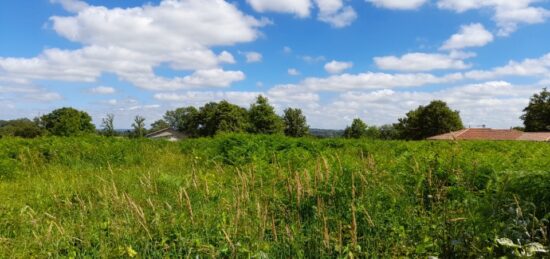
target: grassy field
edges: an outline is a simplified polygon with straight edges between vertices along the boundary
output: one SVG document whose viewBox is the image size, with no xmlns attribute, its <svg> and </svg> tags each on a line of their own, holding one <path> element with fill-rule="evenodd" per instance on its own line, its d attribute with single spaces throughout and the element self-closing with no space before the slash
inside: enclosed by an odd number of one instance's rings
<svg viewBox="0 0 550 259">
<path fill-rule="evenodd" d="M 487 257 L 528 255 L 547 256 L 550 212 L 550 145 L 545 143 L 509 142 L 421 142 L 294 139 L 277 136 L 226 135 L 210 139 L 187 140 L 179 143 L 97 137 L 20 139 L 0 139 L 0 258 L 61 257 L 236 257 L 240 258 L 329 257 Z"/>
</svg>

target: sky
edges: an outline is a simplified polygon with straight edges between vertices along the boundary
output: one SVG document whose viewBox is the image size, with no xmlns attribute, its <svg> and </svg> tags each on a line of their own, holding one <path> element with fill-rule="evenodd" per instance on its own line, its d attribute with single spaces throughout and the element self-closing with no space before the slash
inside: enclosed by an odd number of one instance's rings
<svg viewBox="0 0 550 259">
<path fill-rule="evenodd" d="M 313 128 L 342 129 L 355 118 L 360 118 L 370 125 L 381 125 L 395 122 L 409 111 L 436 99 L 446 101 L 452 109 L 459 110 L 465 126 L 503 128 L 523 125 L 520 117 L 531 96 L 550 84 L 550 0 L 215 0 L 27 0 L 6 0 L 0 2 L 0 119 L 32 118 L 62 107 L 73 107 L 88 112 L 98 127 L 107 113 L 115 114 L 115 128 L 129 128 L 135 115 L 144 116 L 150 125 L 167 111 L 186 106 L 200 106 L 208 102 L 226 100 L 247 108 L 259 94 L 266 95 L 279 113 L 288 107 L 301 108 Z"/>
</svg>

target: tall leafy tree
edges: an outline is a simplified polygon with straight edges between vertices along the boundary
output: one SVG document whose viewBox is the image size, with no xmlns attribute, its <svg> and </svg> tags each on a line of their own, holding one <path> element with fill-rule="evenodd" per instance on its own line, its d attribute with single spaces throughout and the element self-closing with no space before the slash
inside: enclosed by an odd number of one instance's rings
<svg viewBox="0 0 550 259">
<path fill-rule="evenodd" d="M 284 131 L 286 136 L 297 137 L 302 137 L 308 134 L 309 130 L 309 126 L 307 125 L 306 118 L 303 114 L 301 109 L 295 108 L 288 108 L 285 109 L 283 118 L 285 127 Z"/>
<path fill-rule="evenodd" d="M 351 125 L 351 126 L 346 127 L 344 131 L 344 137 L 349 138 L 361 138 L 366 137 L 368 132 L 368 127 L 361 119 L 357 118 L 355 119 L 354 119 Z"/>
<path fill-rule="evenodd" d="M 133 136 L 139 138 L 145 136 L 146 132 L 147 132 L 145 128 L 145 118 L 141 116 L 137 115 L 134 119 L 134 123 L 132 124 L 133 130 Z"/>
<path fill-rule="evenodd" d="M 49 133 L 53 135 L 62 136 L 70 136 L 79 135 L 87 133 L 91 133 L 95 132 L 95 127 L 92 123 L 91 117 L 85 112 L 74 109 L 69 107 L 59 109 L 55 110 L 48 114 L 42 116 L 38 121 L 40 126 L 44 129 Z"/>
<path fill-rule="evenodd" d="M 19 119 L 7 121 L 0 121 L 0 137 L 5 136 L 13 136 L 27 138 L 33 138 L 42 135 L 42 131 L 35 122 L 30 120 L 26 118 L 21 118 L 23 119 Z"/>
<path fill-rule="evenodd" d="M 248 125 L 247 114 L 246 109 L 230 103 L 224 100 L 218 103 L 212 102 L 207 104 L 200 108 L 198 117 L 199 127 L 199 132 L 201 136 L 211 136 L 223 132 L 240 132 L 245 131 Z"/>
<path fill-rule="evenodd" d="M 391 124 L 387 124 L 380 127 L 379 126 L 380 135 L 380 139 L 387 140 L 392 140 L 399 139 L 399 133 L 395 127 Z"/>
<path fill-rule="evenodd" d="M 199 112 L 196 108 L 192 106 L 184 107 L 171 111 L 167 111 L 163 118 L 168 123 L 170 127 L 183 133 L 189 136 L 196 136 L 200 133 L 198 132 L 200 123 L 199 118 Z"/>
<path fill-rule="evenodd" d="M 273 134 L 282 132 L 283 127 L 283 123 L 281 118 L 274 112 L 274 107 L 269 104 L 269 100 L 261 95 L 257 97 L 256 102 L 250 106 L 249 112 L 250 128 L 250 132 L 254 133 L 263 134 Z"/>
<path fill-rule="evenodd" d="M 160 130 L 164 130 L 165 129 L 170 128 L 170 124 L 164 120 L 160 119 L 151 124 L 151 130 L 150 128 L 149 132 L 155 132 Z"/>
<path fill-rule="evenodd" d="M 102 131 L 104 135 L 108 136 L 112 136 L 116 135 L 116 132 L 114 126 L 114 118 L 115 118 L 114 114 L 107 114 L 105 118 L 102 119 L 102 127 L 103 127 Z"/>
<path fill-rule="evenodd" d="M 394 125 L 399 132 L 400 137 L 404 139 L 415 140 L 420 140 L 425 138 L 458 130 L 463 129 L 464 127 L 458 111 L 454 111 L 449 108 L 445 102 L 439 100 L 435 100 L 426 106 L 419 106 L 418 108 L 407 113 L 405 118 L 400 118 L 398 123 Z"/>
<path fill-rule="evenodd" d="M 539 131 L 546 132 L 550 131 L 550 91 L 549 93 L 545 87 L 542 92 L 532 96 L 528 105 L 524 110 L 524 114 L 520 117 L 524 122 L 525 127 L 525 131 L 530 132 L 535 132 Z"/>
</svg>

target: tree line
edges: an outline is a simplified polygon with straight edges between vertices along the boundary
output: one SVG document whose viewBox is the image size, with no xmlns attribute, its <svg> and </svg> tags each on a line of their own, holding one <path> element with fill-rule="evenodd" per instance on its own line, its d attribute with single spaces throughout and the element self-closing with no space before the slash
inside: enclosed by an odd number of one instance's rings
<svg viewBox="0 0 550 259">
<path fill-rule="evenodd" d="M 307 120 L 300 108 L 289 108 L 285 109 L 282 116 L 276 114 L 274 107 L 270 104 L 268 98 L 260 95 L 247 109 L 224 100 L 219 102 L 211 102 L 197 108 L 193 106 L 183 107 L 168 111 L 164 114 L 163 118 L 152 123 L 150 129 L 146 129 L 145 118 L 138 115 L 133 119 L 132 128 L 128 135 L 132 137 L 143 137 L 148 133 L 168 128 L 172 128 L 190 137 L 210 137 L 220 133 L 235 132 L 258 134 L 283 134 L 293 137 L 301 137 L 310 135 Z M 343 137 L 350 138 L 355 138 L 421 140 L 432 136 L 462 129 L 464 128 L 459 111 L 450 109 L 444 101 L 434 100 L 425 106 L 421 106 L 408 112 L 404 117 L 399 119 L 397 123 L 380 126 L 369 126 L 357 117 L 343 132 Z M 32 120 L 26 118 L 7 121 L 0 120 L 0 136 L 12 136 L 28 138 L 32 138 L 44 135 L 69 136 L 98 133 L 107 136 L 114 136 L 119 135 L 114 126 L 115 115 L 111 114 L 102 119 L 101 130 L 96 130 L 88 113 L 68 107 L 64 107 Z M 550 94 L 545 87 L 541 92 L 533 95 L 521 118 L 524 122 L 525 127 L 520 129 L 529 132 L 550 132 Z"/>
</svg>

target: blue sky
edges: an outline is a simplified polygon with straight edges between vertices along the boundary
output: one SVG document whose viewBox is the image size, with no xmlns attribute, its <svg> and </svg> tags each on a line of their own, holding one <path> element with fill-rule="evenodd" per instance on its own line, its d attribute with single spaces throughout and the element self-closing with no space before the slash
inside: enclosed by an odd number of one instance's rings
<svg viewBox="0 0 550 259">
<path fill-rule="evenodd" d="M 146 116 L 148 124 L 162 117 L 166 110 L 224 99 L 246 107 L 260 94 L 268 96 L 279 112 L 288 107 L 302 107 L 312 127 L 342 129 L 358 116 L 371 125 L 391 124 L 411 109 L 437 98 L 447 101 L 452 108 L 460 111 L 465 125 L 504 128 L 521 125 L 519 118 L 531 95 L 550 85 L 550 1 L 522 0 L 511 1 L 487 0 L 246 0 L 233 1 L 211 0 L 117 1 L 42 0 L 22 1 L 9 0 L 0 2 L 0 119 L 38 116 L 59 107 L 70 106 L 89 112 L 97 125 L 107 113 L 115 114 L 115 127 L 128 128 L 134 115 Z"/>
</svg>

